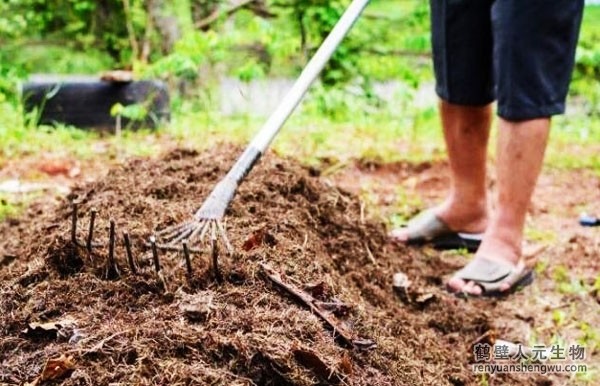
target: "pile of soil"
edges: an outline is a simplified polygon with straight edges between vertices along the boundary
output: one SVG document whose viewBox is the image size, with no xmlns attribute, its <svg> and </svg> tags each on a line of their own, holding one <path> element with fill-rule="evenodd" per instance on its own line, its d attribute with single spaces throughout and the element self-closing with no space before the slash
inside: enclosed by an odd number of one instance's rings
<svg viewBox="0 0 600 386">
<path fill-rule="evenodd" d="M 479 336 L 493 329 L 493 316 L 477 301 L 466 301 L 444 293 L 441 275 L 457 269 L 429 251 L 401 247 L 387 241 L 385 225 L 369 218 L 364 205 L 356 196 L 323 181 L 317 171 L 271 154 L 264 157 L 241 186 L 226 216 L 227 233 L 237 252 L 232 256 L 220 255 L 223 282 L 215 279 L 208 254 L 194 255 L 192 277 L 188 277 L 178 253 L 160 253 L 162 279 L 155 273 L 150 252 L 138 246 L 152 231 L 186 220 L 239 155 L 241 149 L 225 146 L 201 153 L 178 149 L 157 160 L 135 159 L 113 170 L 102 180 L 75 188 L 73 197 L 79 202 L 77 239 L 85 240 L 90 209 L 98 209 L 95 242 L 106 242 L 109 217 L 115 221 L 118 232 L 128 230 L 136 245 L 133 252 L 140 265 L 137 274 L 130 273 L 120 241 L 115 252 L 121 275 L 106 277 L 107 249 L 97 247 L 90 257 L 85 249 L 70 243 L 71 204 L 66 198 L 59 206 L 33 205 L 21 219 L 8 221 L 0 226 L 3 237 L 0 247 L 15 258 L 0 268 L 0 384 L 20 384 L 37 379 L 49 358 L 68 357 L 68 370 L 53 383 L 67 385 L 139 384 L 313 385 L 318 384 L 385 385 L 477 385 L 482 378 L 471 371 L 472 344 Z M 337 319 L 357 337 L 374 340 L 376 348 L 362 349 L 345 345 L 314 313 L 268 281 L 260 264 L 266 263 L 288 280 L 324 302 L 343 303 L 349 307 Z M 392 275 L 400 270 L 412 281 L 407 293 L 399 295 L 392 290 Z M 545 377 L 500 377 L 502 383 L 543 384 Z"/>
</svg>

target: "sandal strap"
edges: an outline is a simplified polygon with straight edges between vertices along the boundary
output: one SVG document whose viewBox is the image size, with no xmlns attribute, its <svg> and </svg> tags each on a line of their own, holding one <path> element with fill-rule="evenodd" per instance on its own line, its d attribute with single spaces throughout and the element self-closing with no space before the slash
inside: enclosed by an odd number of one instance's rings
<svg viewBox="0 0 600 386">
<path fill-rule="evenodd" d="M 521 260 L 516 266 L 509 263 L 490 259 L 483 257 L 479 257 L 474 259 L 462 269 L 454 275 L 466 281 L 472 281 L 481 287 L 486 292 L 491 292 L 498 291 L 506 284 L 511 286 L 530 272 Z"/>
<path fill-rule="evenodd" d="M 411 240 L 418 240 L 429 241 L 438 236 L 452 232 L 450 228 L 435 214 L 434 210 L 431 209 L 424 211 L 408 222 L 407 227 Z"/>
<path fill-rule="evenodd" d="M 512 272 L 514 267 L 511 264 L 489 259 L 484 257 L 479 257 L 472 260 L 464 267 L 456 273 L 456 276 L 464 280 L 468 280 L 478 282 L 486 282 L 490 283 L 497 282 L 507 277 Z"/>
</svg>

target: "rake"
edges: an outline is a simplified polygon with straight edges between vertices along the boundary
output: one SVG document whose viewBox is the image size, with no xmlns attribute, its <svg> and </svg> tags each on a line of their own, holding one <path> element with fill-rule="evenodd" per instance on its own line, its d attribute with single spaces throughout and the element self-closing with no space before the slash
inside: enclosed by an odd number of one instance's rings
<svg viewBox="0 0 600 386">
<path fill-rule="evenodd" d="M 213 258 L 217 255 L 217 241 L 220 237 L 229 254 L 233 254 L 233 248 L 227 236 L 222 220 L 229 205 L 235 195 L 237 188 L 266 150 L 319 74 L 327 62 L 360 15 L 367 4 L 369 0 L 353 0 L 315 54 L 310 60 L 292 87 L 223 179 L 217 183 L 207 198 L 193 216 L 186 222 L 158 231 L 151 239 L 151 244 L 157 242 L 159 248 L 170 250 L 181 250 L 180 246 L 187 248 L 194 249 L 193 245 L 199 245 L 208 237 Z"/>
</svg>

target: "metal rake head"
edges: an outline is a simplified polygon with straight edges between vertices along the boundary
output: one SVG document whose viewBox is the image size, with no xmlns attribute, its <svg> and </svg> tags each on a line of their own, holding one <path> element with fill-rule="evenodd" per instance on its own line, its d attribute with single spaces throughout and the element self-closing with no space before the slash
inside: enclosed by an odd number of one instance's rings
<svg viewBox="0 0 600 386">
<path fill-rule="evenodd" d="M 192 252 L 202 252 L 202 245 L 208 241 L 211 250 L 216 248 L 219 237 L 225 246 L 229 254 L 232 254 L 234 250 L 228 238 L 222 221 L 217 219 L 197 219 L 195 215 L 191 220 L 164 229 L 155 233 L 153 237 L 158 240 L 157 247 L 161 249 L 181 251 L 185 248 Z"/>
<path fill-rule="evenodd" d="M 202 205 L 190 220 L 167 228 L 159 231 L 154 235 L 159 242 L 158 246 L 163 249 L 170 250 L 182 250 L 184 244 L 188 247 L 190 251 L 199 252 L 203 249 L 200 247 L 208 241 L 212 251 L 217 247 L 218 238 L 220 238 L 229 254 L 233 254 L 234 250 L 227 236 L 224 225 L 222 221 L 226 210 L 234 195 L 237 184 L 235 181 L 229 178 L 225 178 L 217 184 Z"/>
<path fill-rule="evenodd" d="M 150 249 L 152 254 L 152 262 L 155 270 L 163 282 L 161 262 L 159 256 L 159 250 L 182 252 L 184 259 L 179 266 L 185 265 L 189 278 L 192 274 L 191 253 L 199 253 L 207 251 L 194 246 L 199 245 L 208 239 L 214 272 L 218 281 L 222 281 L 222 276 L 218 266 L 218 258 L 219 254 L 218 241 L 219 235 L 229 254 L 233 254 L 233 248 L 227 237 L 223 223 L 219 220 L 213 219 L 196 219 L 197 214 L 193 219 L 182 224 L 170 227 L 150 237 L 149 241 L 138 243 L 138 249 L 145 250 Z M 78 237 L 78 202 L 73 199 L 72 204 L 70 237 L 72 244 L 88 251 L 88 258 L 92 259 L 92 250 L 97 249 L 108 249 L 108 255 L 106 261 L 106 277 L 119 277 L 122 272 L 116 261 L 117 234 L 114 220 L 110 218 L 108 243 L 95 241 L 94 237 L 96 232 L 98 211 L 94 208 L 90 209 L 87 235 L 80 241 Z M 126 260 L 131 274 L 137 274 L 140 267 L 139 261 L 133 255 L 133 241 L 127 231 L 122 231 L 122 247 L 126 254 Z M 161 243 L 157 243 L 157 235 L 160 239 Z"/>
</svg>

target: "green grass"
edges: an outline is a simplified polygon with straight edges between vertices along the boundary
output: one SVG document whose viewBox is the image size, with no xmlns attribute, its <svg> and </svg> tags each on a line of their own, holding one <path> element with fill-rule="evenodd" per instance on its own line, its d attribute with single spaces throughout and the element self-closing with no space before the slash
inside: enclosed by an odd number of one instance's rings
<svg viewBox="0 0 600 386">
<path fill-rule="evenodd" d="M 8 195 L 4 194 L 0 194 L 0 221 L 3 221 L 8 218 L 17 216 L 21 211 L 23 206 L 19 204 L 12 202 L 12 197 Z"/>
</svg>

